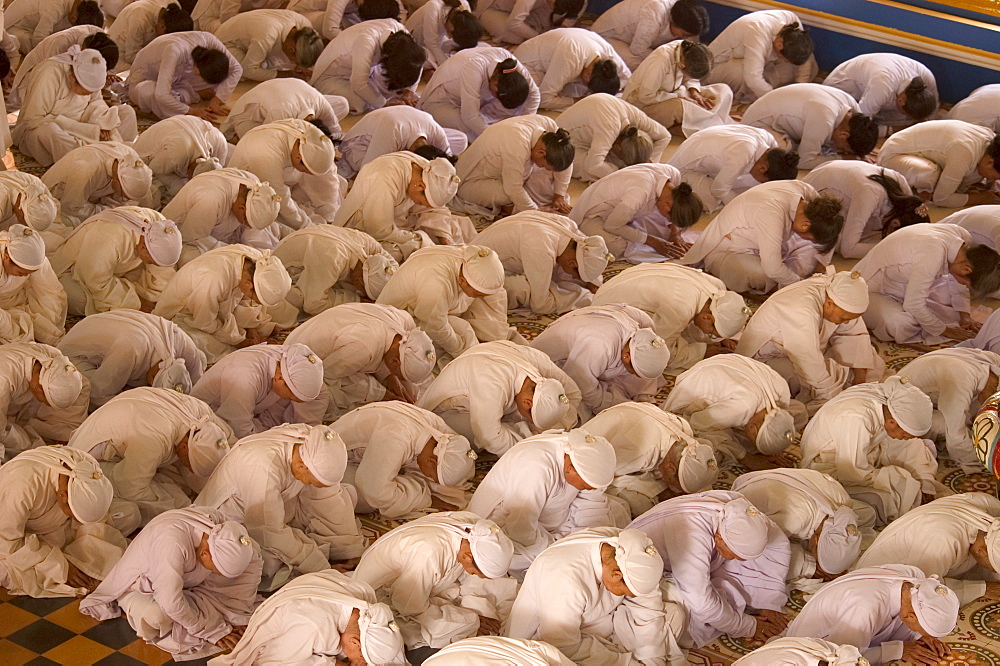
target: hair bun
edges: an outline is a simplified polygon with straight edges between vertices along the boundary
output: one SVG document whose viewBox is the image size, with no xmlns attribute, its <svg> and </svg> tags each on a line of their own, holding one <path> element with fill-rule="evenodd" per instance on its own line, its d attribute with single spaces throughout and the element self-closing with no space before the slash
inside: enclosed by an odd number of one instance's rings
<svg viewBox="0 0 1000 666">
<path fill-rule="evenodd" d="M 793 151 L 786 151 L 784 158 L 786 164 L 791 167 L 797 167 L 800 160 L 800 156 L 797 152 Z"/>
<path fill-rule="evenodd" d="M 624 136 L 628 138 L 635 137 L 638 133 L 638 128 L 634 126 L 628 126 L 624 132 Z"/>
<path fill-rule="evenodd" d="M 904 91 L 908 94 L 914 94 L 919 93 L 927 89 L 927 87 L 925 83 L 921 77 L 914 77 L 909 83 Z"/>
<path fill-rule="evenodd" d="M 682 182 L 675 187 L 674 194 L 682 196 L 689 196 L 693 191 L 691 185 L 686 182 Z"/>
<path fill-rule="evenodd" d="M 561 142 L 568 143 L 570 140 L 570 134 L 567 130 L 563 128 L 559 128 L 554 132 L 555 138 Z"/>
</svg>

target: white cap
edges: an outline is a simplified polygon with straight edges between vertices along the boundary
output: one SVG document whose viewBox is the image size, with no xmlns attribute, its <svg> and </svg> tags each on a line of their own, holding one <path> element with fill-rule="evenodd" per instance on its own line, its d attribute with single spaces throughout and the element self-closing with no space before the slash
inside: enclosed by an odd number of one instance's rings
<svg viewBox="0 0 1000 666">
<path fill-rule="evenodd" d="M 42 366 L 40 381 L 45 398 L 49 405 L 57 409 L 64 409 L 72 405 L 80 396 L 83 386 L 82 375 L 66 356 L 60 356 L 56 358 L 38 359 Z"/>
<path fill-rule="evenodd" d="M 836 305 L 847 312 L 855 314 L 862 314 L 867 310 L 869 303 L 869 292 L 866 282 L 857 271 L 851 272 L 841 271 L 833 275 L 827 288 L 827 297 Z"/>
<path fill-rule="evenodd" d="M 564 388 L 558 380 L 547 378 L 537 380 L 533 396 L 533 402 L 530 414 L 532 423 L 538 428 L 543 430 L 555 426 L 562 417 L 570 402 L 564 392 Z"/>
<path fill-rule="evenodd" d="M 402 636 L 391 609 L 385 603 L 374 603 L 365 608 L 359 609 L 359 624 L 362 656 L 368 664 L 376 665 L 396 663 L 399 659 L 404 646 Z"/>
<path fill-rule="evenodd" d="M 415 327 L 403 333 L 398 349 L 400 364 L 400 372 L 405 380 L 414 383 L 421 382 L 429 377 L 437 360 L 433 343 L 427 333 L 421 329 Z"/>
<path fill-rule="evenodd" d="M 282 377 L 290 390 L 299 400 L 308 401 L 316 399 L 323 388 L 324 365 L 319 358 L 308 346 L 298 343 L 289 345 L 283 345 L 280 361 L 280 368 Z"/>
<path fill-rule="evenodd" d="M 609 253 L 604 237 L 596 236 L 589 236 L 582 240 L 577 241 L 576 252 L 577 265 L 581 280 L 587 283 L 594 283 L 600 278 L 610 262 L 614 257 Z"/>
<path fill-rule="evenodd" d="M 933 411 L 933 404 L 930 398 L 916 386 L 909 383 L 909 377 L 901 377 L 897 375 L 889 377 L 883 383 L 889 389 L 886 404 L 891 415 L 902 429 L 914 437 L 918 437 L 927 433 L 930 428 Z"/>
<path fill-rule="evenodd" d="M 334 165 L 335 153 L 333 143 L 322 131 L 310 123 L 302 123 L 301 128 L 303 136 L 299 141 L 299 150 L 303 164 L 312 175 L 319 175 L 329 173 Z"/>
<path fill-rule="evenodd" d="M 473 245 L 468 245 L 463 248 L 463 255 L 462 274 L 471 287 L 478 292 L 489 295 L 500 292 L 504 286 L 504 271 L 502 263 L 496 253 L 491 248 Z"/>
<path fill-rule="evenodd" d="M 229 434 L 218 424 L 210 420 L 206 420 L 193 425 L 188 434 L 188 456 L 194 474 L 207 479 L 230 450 Z"/>
<path fill-rule="evenodd" d="M 275 307 L 281 303 L 291 288 L 291 278 L 279 258 L 265 251 L 264 256 L 255 260 L 255 268 L 253 280 L 255 294 L 262 304 L 268 307 Z"/>
<path fill-rule="evenodd" d="M 650 328 L 641 328 L 634 333 L 627 344 L 630 352 L 631 364 L 637 375 L 643 378 L 650 379 L 662 376 L 670 358 L 670 352 L 665 341 Z"/>
<path fill-rule="evenodd" d="M 156 373 L 151 384 L 152 387 L 174 390 L 180 393 L 189 394 L 193 385 L 188 369 L 183 359 L 179 358 L 175 358 L 162 362 Z"/>
<path fill-rule="evenodd" d="M 856 560 L 860 554 L 861 548 L 861 533 L 858 527 L 858 516 L 852 508 L 845 506 L 839 506 L 834 513 L 823 522 L 818 540 L 816 558 L 821 569 L 828 574 L 839 574 L 847 570 Z"/>
<path fill-rule="evenodd" d="M 9 239 L 7 249 L 11 260 L 22 269 L 33 271 L 40 269 L 45 263 L 45 246 L 42 237 L 34 230 L 22 224 L 12 224 L 8 231 Z"/>
<path fill-rule="evenodd" d="M 694 493 L 709 490 L 714 482 L 718 478 L 719 470 L 713 447 L 702 440 L 697 440 L 683 445 L 678 464 L 678 480 L 683 491 L 687 493 Z"/>
<path fill-rule="evenodd" d="M 386 284 L 399 267 L 395 259 L 388 255 L 380 253 L 366 256 L 362 262 L 363 279 L 366 295 L 373 300 L 377 299 Z"/>
<path fill-rule="evenodd" d="M 507 574 L 514 552 L 514 546 L 512 541 L 494 521 L 486 519 L 482 519 L 470 526 L 463 526 L 464 538 L 468 540 L 476 566 L 483 574 L 492 579 L 499 578 Z"/>
<path fill-rule="evenodd" d="M 443 433 L 435 439 L 434 454 L 438 460 L 437 469 L 438 481 L 442 486 L 455 487 L 470 479 L 475 471 L 475 463 L 477 456 L 467 438 L 459 434 Z"/>
<path fill-rule="evenodd" d="M 94 49 L 81 49 L 78 45 L 74 45 L 66 52 L 72 59 L 71 64 L 74 76 L 78 83 L 91 94 L 101 91 L 107 83 L 107 64 L 100 52 Z"/>
<path fill-rule="evenodd" d="M 439 208 L 445 207 L 454 197 L 461 181 L 457 175 L 454 165 L 447 159 L 439 157 L 429 161 L 422 169 L 422 177 L 425 187 L 424 193 L 432 207 Z"/>
<path fill-rule="evenodd" d="M 227 578 L 236 578 L 245 572 L 251 561 L 254 553 L 253 543 L 245 527 L 236 521 L 229 520 L 219 525 L 215 525 L 208 534 L 208 547 L 213 563 L 221 575 Z"/>
<path fill-rule="evenodd" d="M 768 537 L 769 525 L 768 518 L 751 504 L 747 499 L 740 497 L 726 503 L 720 514 L 719 533 L 723 540 L 733 553 L 744 560 L 751 560 L 761 555 L 766 547 Z"/>
<path fill-rule="evenodd" d="M 663 574 L 664 564 L 662 558 L 656 549 L 651 540 L 645 533 L 637 529 L 624 529 L 618 535 L 615 550 L 615 560 L 623 575 L 623 580 L 630 591 L 635 595 L 647 595 L 658 589 Z"/>
<path fill-rule="evenodd" d="M 247 223 L 254 229 L 264 229 L 276 221 L 280 210 L 281 198 L 267 181 L 263 181 L 247 187 L 248 191 L 246 199 L 246 213 Z"/>
<path fill-rule="evenodd" d="M 595 489 L 602 490 L 606 489 L 613 479 L 616 467 L 616 459 L 614 448 L 606 438 L 588 433 L 584 428 L 575 428 L 568 433 L 564 445 L 565 452 L 569 455 L 571 462 L 577 473 L 585 483 Z"/>
<path fill-rule="evenodd" d="M 149 194 L 152 181 L 152 170 L 141 160 L 126 160 L 117 160 L 118 168 L 118 179 L 121 186 L 123 195 L 128 199 L 134 201 L 140 201 Z"/>
<path fill-rule="evenodd" d="M 174 221 L 153 217 L 144 225 L 142 236 L 146 248 L 156 265 L 163 267 L 174 266 L 180 258 L 182 247 L 182 236 Z"/>
<path fill-rule="evenodd" d="M 732 291 L 726 291 L 712 298 L 710 305 L 710 310 L 715 320 L 715 328 L 721 338 L 726 339 L 731 338 L 742 330 L 748 321 L 751 312 L 741 295 Z"/>
<path fill-rule="evenodd" d="M 300 449 L 300 456 L 302 461 L 317 481 L 326 486 L 334 485 L 342 480 L 347 467 L 347 453 L 346 446 L 339 434 L 328 426 L 320 425 L 311 427 L 308 436 Z"/>
<path fill-rule="evenodd" d="M 783 451 L 794 442 L 795 432 L 793 415 L 783 408 L 776 407 L 768 410 L 758 431 L 755 443 L 759 451 L 766 455 L 773 455 Z"/>
<path fill-rule="evenodd" d="M 926 633 L 934 637 L 943 637 L 952 632 L 957 624 L 960 602 L 955 592 L 941 582 L 937 575 L 914 582 L 911 591 L 911 603 L 920 625 Z"/>
</svg>

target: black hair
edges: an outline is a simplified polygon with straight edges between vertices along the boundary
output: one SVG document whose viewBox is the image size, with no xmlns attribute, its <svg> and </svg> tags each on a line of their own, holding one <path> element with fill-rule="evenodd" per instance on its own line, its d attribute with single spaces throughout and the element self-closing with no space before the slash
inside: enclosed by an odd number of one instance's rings
<svg viewBox="0 0 1000 666">
<path fill-rule="evenodd" d="M 180 32 L 194 31 L 194 26 L 192 16 L 177 3 L 173 3 L 160 10 L 158 17 L 163 21 L 165 34 Z"/>
<path fill-rule="evenodd" d="M 991 143 L 987 148 L 985 155 L 990 156 L 993 161 L 995 169 L 1000 169 L 1000 135 L 995 135 Z"/>
<path fill-rule="evenodd" d="M 514 109 L 524 103 L 530 92 L 530 86 L 525 76 L 516 70 L 518 63 L 515 58 L 507 58 L 497 64 L 493 74 L 497 76 L 497 98 L 506 109 Z"/>
<path fill-rule="evenodd" d="M 187 13 L 191 14 L 197 4 L 197 0 L 176 0 L 180 5 Z"/>
<path fill-rule="evenodd" d="M 879 129 L 875 119 L 866 114 L 853 113 L 848 122 L 848 128 L 849 132 L 847 142 L 851 150 L 859 157 L 864 157 L 874 150 L 878 140 Z"/>
<path fill-rule="evenodd" d="M 813 238 L 813 243 L 819 248 L 821 253 L 829 252 L 835 246 L 843 228 L 844 220 L 842 213 L 843 204 L 840 199 L 824 193 L 806 204 L 804 212 L 810 223 L 809 233 Z"/>
<path fill-rule="evenodd" d="M 217 49 L 211 49 L 200 46 L 196 46 L 192 51 L 192 59 L 202 79 L 207 83 L 211 85 L 219 84 L 229 76 L 230 69 L 229 60 L 223 52 Z"/>
<path fill-rule="evenodd" d="M 383 67 L 388 88 L 392 91 L 398 91 L 408 88 L 413 85 L 419 80 L 426 57 L 425 52 L 408 32 L 400 30 L 390 34 L 382 44 L 380 63 Z"/>
<path fill-rule="evenodd" d="M 457 157 L 451 155 L 445 151 L 431 144 L 425 144 L 412 151 L 412 152 L 428 160 L 432 160 L 438 158 L 442 158 L 446 159 L 454 165 L 457 161 Z"/>
<path fill-rule="evenodd" d="M 695 224 L 701 217 L 704 211 L 703 202 L 688 183 L 683 182 L 672 189 L 672 204 L 670 212 L 670 222 L 680 228 L 687 228 Z"/>
<path fill-rule="evenodd" d="M 868 179 L 882 186 L 888 198 L 891 209 L 884 218 L 882 232 L 883 238 L 888 234 L 893 220 L 898 220 L 900 228 L 920 223 L 928 223 L 932 220 L 924 213 L 923 201 L 920 197 L 906 194 L 897 179 L 887 176 L 885 170 L 881 170 L 879 173 L 870 175 Z"/>
<path fill-rule="evenodd" d="M 796 180 L 800 158 L 798 153 L 794 151 L 790 151 L 778 148 L 774 148 L 767 151 L 764 156 L 767 164 L 767 168 L 765 173 L 769 181 L 782 180 Z"/>
<path fill-rule="evenodd" d="M 587 86 L 593 93 L 606 93 L 612 95 L 617 95 L 621 87 L 621 82 L 618 75 L 617 65 L 614 60 L 608 59 L 600 59 L 594 65 Z"/>
<path fill-rule="evenodd" d="M 362 21 L 381 19 L 392 19 L 399 20 L 400 12 L 400 8 L 397 0 L 363 0 L 358 7 L 358 13 Z"/>
<path fill-rule="evenodd" d="M 84 25 L 92 25 L 103 28 L 105 17 L 97 2 L 93 0 L 83 0 L 77 5 L 76 14 L 75 26 Z"/>
<path fill-rule="evenodd" d="M 682 67 L 686 74 L 694 79 L 700 79 L 708 75 L 711 70 L 713 59 L 711 52 L 708 47 L 703 44 L 684 40 L 680 46 L 680 54 Z"/>
<path fill-rule="evenodd" d="M 778 34 L 778 38 L 782 39 L 783 45 L 781 55 L 794 65 L 799 66 L 805 64 L 813 54 L 813 42 L 806 29 L 796 23 L 790 23 L 781 28 Z"/>
<path fill-rule="evenodd" d="M 915 120 L 923 120 L 927 118 L 937 109 L 938 103 L 937 97 L 928 87 L 921 77 L 914 77 L 907 86 L 904 91 L 905 100 L 903 106 L 903 110 L 906 115 Z"/>
<path fill-rule="evenodd" d="M 551 22 L 554 27 L 560 27 L 566 19 L 577 19 L 583 11 L 586 4 L 585 0 L 555 0 L 551 16 Z"/>
<path fill-rule="evenodd" d="M 995 250 L 984 245 L 977 245 L 966 248 L 966 256 L 972 266 L 972 272 L 969 276 L 971 293 L 977 298 L 990 295 L 1000 289 L 1000 255 Z"/>
<path fill-rule="evenodd" d="M 560 128 L 553 132 L 546 132 L 541 136 L 541 140 L 545 148 L 546 154 L 545 160 L 556 171 L 563 171 L 571 167 L 575 156 L 575 148 L 571 142 L 569 132 L 564 129 Z"/>
<path fill-rule="evenodd" d="M 452 26 L 452 38 L 459 50 L 467 49 L 476 47 L 484 34 L 484 29 L 480 21 L 470 12 L 463 9 L 451 9 L 446 18 L 446 22 Z"/>
<path fill-rule="evenodd" d="M 331 131 L 327 125 L 324 121 L 318 118 L 313 118 L 306 121 L 314 126 L 320 130 L 328 139 L 333 140 L 333 135 Z"/>
<path fill-rule="evenodd" d="M 4 78 L 8 76 L 11 70 L 11 64 L 6 52 L 0 49 L 0 78 Z"/>
<path fill-rule="evenodd" d="M 701 36 L 707 33 L 710 25 L 708 12 L 702 4 L 696 0 L 679 0 L 670 8 L 670 23 L 692 36 Z"/>
<path fill-rule="evenodd" d="M 114 69 L 118 64 L 120 55 L 118 46 L 105 32 L 99 32 L 88 36 L 82 41 L 82 48 L 87 49 L 93 49 L 98 51 L 104 59 L 108 70 Z"/>
</svg>

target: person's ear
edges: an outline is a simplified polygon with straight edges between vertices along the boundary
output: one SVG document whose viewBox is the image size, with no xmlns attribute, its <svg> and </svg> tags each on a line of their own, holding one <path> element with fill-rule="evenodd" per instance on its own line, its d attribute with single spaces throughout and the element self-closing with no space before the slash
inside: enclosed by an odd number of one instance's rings
<svg viewBox="0 0 1000 666">
<path fill-rule="evenodd" d="M 783 50 L 784 46 L 783 38 L 779 37 L 773 41 L 773 47 L 775 51 L 779 53 Z"/>
</svg>

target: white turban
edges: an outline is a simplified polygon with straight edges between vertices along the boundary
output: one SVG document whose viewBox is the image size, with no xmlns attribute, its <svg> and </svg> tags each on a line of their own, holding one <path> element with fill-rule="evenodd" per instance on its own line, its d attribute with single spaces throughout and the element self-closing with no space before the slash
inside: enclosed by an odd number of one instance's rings
<svg viewBox="0 0 1000 666">
<path fill-rule="evenodd" d="M 790 412 L 780 407 L 775 407 L 768 410 L 758 431 L 755 443 L 759 451 L 764 454 L 769 455 L 780 453 L 793 443 L 795 435 L 794 419 Z"/>
<path fill-rule="evenodd" d="M 761 555 L 767 543 L 769 527 L 768 518 L 751 504 L 747 499 L 741 497 L 727 502 L 720 513 L 719 518 L 719 533 L 726 545 L 740 558 L 746 560 L 751 560 Z"/>
<path fill-rule="evenodd" d="M 394 258 L 384 254 L 374 254 L 366 257 L 362 262 L 363 279 L 366 295 L 373 300 L 377 299 L 385 285 L 398 268 L 398 264 Z"/>
<path fill-rule="evenodd" d="M 641 328 L 633 334 L 628 343 L 632 367 L 639 377 L 649 379 L 660 377 L 663 373 L 670 358 L 670 352 L 665 341 L 650 328 Z"/>
<path fill-rule="evenodd" d="M 727 291 L 713 297 L 710 304 L 710 310 L 714 318 L 716 330 L 721 338 L 727 339 L 732 337 L 742 330 L 746 324 L 751 312 L 741 295 L 732 291 Z"/>
<path fill-rule="evenodd" d="M 299 142 L 299 150 L 303 164 L 311 174 L 317 175 L 329 173 L 334 165 L 335 153 L 332 141 L 323 134 L 321 130 L 309 123 L 302 125 L 303 135 Z"/>
<path fill-rule="evenodd" d="M 164 267 L 175 265 L 180 257 L 182 246 L 182 237 L 174 221 L 165 219 L 152 218 L 144 225 L 142 236 L 146 248 L 156 265 Z"/>
<path fill-rule="evenodd" d="M 124 196 L 129 200 L 140 201 L 149 193 L 152 181 L 152 170 L 141 160 L 122 160 L 117 160 L 118 168 L 118 179 Z"/>
<path fill-rule="evenodd" d="M 194 168 L 192 171 L 192 177 L 212 171 L 224 168 L 224 165 L 219 160 L 214 157 L 198 157 L 194 163 Z"/>
<path fill-rule="evenodd" d="M 869 291 L 866 283 L 858 271 L 850 272 L 843 271 L 833 274 L 827 287 L 826 295 L 836 305 L 847 312 L 855 314 L 862 314 L 867 310 L 869 302 Z M 834 270 L 831 265 L 828 269 L 828 276 Z"/>
<path fill-rule="evenodd" d="M 461 527 L 465 539 L 469 541 L 471 550 L 477 567 L 485 576 L 492 579 L 499 578 L 506 575 L 509 568 L 514 551 L 514 544 L 498 525 L 491 520 L 482 519 L 470 526 Z"/>
<path fill-rule="evenodd" d="M 570 401 L 564 392 L 564 388 L 558 380 L 547 378 L 542 378 L 536 382 L 530 415 L 532 423 L 538 428 L 543 430 L 554 426 L 562 417 Z"/>
<path fill-rule="evenodd" d="M 208 547 L 213 563 L 221 575 L 227 578 L 234 578 L 242 574 L 250 563 L 254 553 L 253 543 L 245 527 L 236 521 L 228 520 L 222 524 L 214 526 L 208 534 Z"/>
<path fill-rule="evenodd" d="M 306 439 L 300 449 L 300 457 L 313 476 L 324 486 L 330 486 L 341 481 L 347 466 L 347 453 L 346 446 L 341 437 L 327 426 L 312 426 Z"/>
<path fill-rule="evenodd" d="M 623 579 L 629 590 L 636 595 L 647 595 L 657 589 L 663 574 L 664 564 L 662 559 L 649 537 L 643 532 L 637 529 L 624 529 L 618 535 L 615 550 L 615 560 L 623 575 Z"/>
<path fill-rule="evenodd" d="M 248 186 L 246 201 L 246 213 L 247 223 L 254 229 L 264 229 L 276 221 L 280 210 L 281 198 L 267 181 Z"/>
<path fill-rule="evenodd" d="M 422 177 L 425 188 L 424 193 L 432 207 L 443 208 L 452 200 L 457 192 L 461 179 L 457 176 L 455 167 L 449 160 L 440 157 L 429 161 L 422 169 Z"/>
<path fill-rule="evenodd" d="M 9 238 L 7 250 L 11 260 L 22 269 L 33 271 L 41 269 L 45 262 L 45 246 L 41 235 L 27 226 L 19 224 L 14 224 L 8 229 Z"/>
<path fill-rule="evenodd" d="M 161 364 L 151 384 L 153 388 L 161 388 L 174 390 L 180 393 L 189 394 L 193 385 L 188 369 L 183 359 L 179 358 L 174 358 L 169 361 Z"/>
<path fill-rule="evenodd" d="M 444 486 L 455 487 L 471 478 L 474 473 L 477 456 L 466 437 L 456 434 L 442 433 L 436 436 L 436 443 L 434 447 L 434 454 L 438 460 L 437 468 L 438 482 Z"/>
<path fill-rule="evenodd" d="M 463 255 L 462 274 L 471 287 L 478 292 L 489 295 L 497 293 L 503 289 L 504 283 L 504 271 L 502 263 L 496 253 L 490 248 L 472 245 L 464 246 Z"/>
<path fill-rule="evenodd" d="M 587 283 L 594 283 L 600 278 L 614 256 L 609 254 L 605 239 L 600 236 L 589 236 L 581 241 L 577 241 L 576 252 L 577 265 L 581 280 Z"/>
<path fill-rule="evenodd" d="M 255 269 L 253 279 L 254 290 L 258 298 L 263 305 L 269 307 L 274 307 L 281 303 L 291 288 L 291 278 L 279 258 L 266 252 L 263 256 L 255 260 Z"/>
<path fill-rule="evenodd" d="M 298 343 L 283 346 L 280 361 L 280 368 L 282 377 L 290 390 L 299 400 L 307 401 L 316 399 L 323 387 L 323 365 L 321 360 L 308 346 Z"/>
<path fill-rule="evenodd" d="M 372 665 L 396 663 L 403 648 L 403 639 L 391 609 L 385 603 L 374 603 L 365 608 L 359 609 L 359 624 L 362 655 L 367 663 Z"/>
<path fill-rule="evenodd" d="M 65 53 L 72 58 L 71 63 L 74 77 L 80 85 L 90 93 L 96 93 L 102 90 L 107 82 L 107 64 L 100 52 L 94 49 L 83 49 L 78 45 L 74 45 Z"/>
<path fill-rule="evenodd" d="M 413 328 L 403 334 L 398 349 L 400 364 L 400 372 L 405 380 L 414 383 L 421 382 L 429 377 L 436 362 L 436 354 L 432 341 L 425 331 L 419 328 Z"/>
<path fill-rule="evenodd" d="M 83 386 L 82 375 L 66 356 L 38 359 L 42 366 L 40 377 L 40 381 L 47 403 L 57 409 L 65 409 L 74 403 L 80 396 Z"/>
<path fill-rule="evenodd" d="M 682 490 L 688 493 L 700 492 L 711 488 L 719 473 L 719 468 L 712 446 L 701 440 L 697 440 L 683 444 L 678 465 L 678 479 Z"/>
<path fill-rule="evenodd" d="M 911 603 L 920 625 L 926 633 L 934 637 L 942 637 L 948 635 L 956 626 L 960 604 L 959 600 L 955 592 L 943 584 L 936 576 L 915 581 L 911 590 Z"/>
<path fill-rule="evenodd" d="M 209 477 L 221 461 L 228 453 L 230 449 L 228 434 L 215 422 L 206 420 L 193 425 L 188 434 L 188 457 L 194 474 L 203 478 Z"/>
<path fill-rule="evenodd" d="M 92 523 L 100 521 L 105 517 L 110 507 L 114 492 L 111 482 L 105 477 L 96 460 L 91 457 L 87 459 L 79 459 L 66 474 L 69 478 L 68 491 L 68 503 L 75 518 L 82 523 Z"/>
<path fill-rule="evenodd" d="M 577 473 L 585 483 L 595 489 L 603 491 L 613 480 L 616 467 L 616 458 L 613 446 L 604 437 L 591 434 L 582 428 L 575 428 L 568 433 L 564 443 L 564 449 Z"/>
<path fill-rule="evenodd" d="M 1000 572 L 1000 518 L 993 521 L 986 534 L 985 538 L 988 556 L 990 564 L 995 572 Z"/>
<path fill-rule="evenodd" d="M 59 214 L 59 202 L 39 178 L 35 176 L 21 172 L 3 172 L 2 180 L 14 184 L 21 193 L 21 209 L 26 225 L 38 231 L 47 229 Z M 17 197 L 16 193 L 12 198 L 12 206 Z"/>
<path fill-rule="evenodd" d="M 858 528 L 858 516 L 852 508 L 841 505 L 834 513 L 823 522 L 817 546 L 816 559 L 821 569 L 828 574 L 839 574 L 847 570 L 859 556 L 861 549 L 861 534 Z"/>
<path fill-rule="evenodd" d="M 919 437 L 927 433 L 930 428 L 933 411 L 933 404 L 930 398 L 917 387 L 909 383 L 909 377 L 891 376 L 882 383 L 887 391 L 886 404 L 891 415 L 906 432 L 915 437 Z"/>
</svg>

